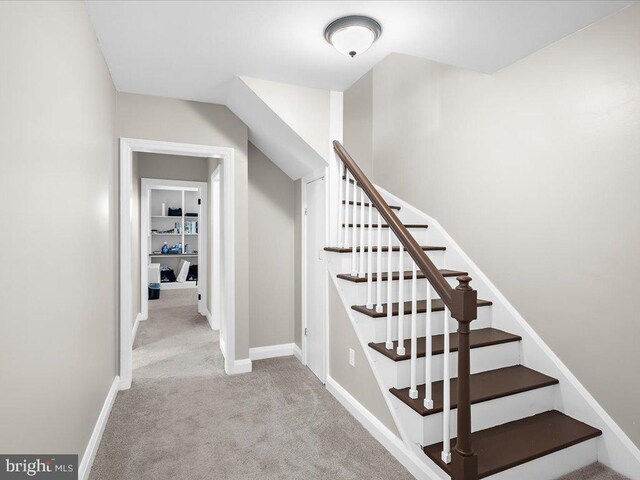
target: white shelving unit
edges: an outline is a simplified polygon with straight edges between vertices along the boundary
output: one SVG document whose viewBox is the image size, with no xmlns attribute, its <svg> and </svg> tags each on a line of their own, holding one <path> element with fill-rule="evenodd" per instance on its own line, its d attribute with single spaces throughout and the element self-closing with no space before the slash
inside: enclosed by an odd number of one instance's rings
<svg viewBox="0 0 640 480">
<path fill-rule="evenodd" d="M 206 182 L 190 182 L 144 178 L 141 182 L 141 251 L 142 257 L 141 288 L 146 304 L 142 309 L 148 311 L 148 304 L 146 300 L 147 268 L 149 263 L 158 263 L 168 265 L 178 277 L 181 260 L 186 260 L 192 265 L 205 264 L 206 228 L 202 229 L 201 220 L 206 220 L 206 210 L 207 186 Z M 161 283 L 161 290 L 192 288 L 197 289 L 199 294 L 206 292 L 206 269 L 198 272 L 198 281 L 172 282 Z M 181 247 L 181 253 L 161 254 L 162 248 L 165 243 L 170 247 L 175 246 Z M 180 216 L 168 215 L 169 208 L 182 210 Z M 199 311 L 205 307 L 201 304 L 206 295 L 199 295 Z"/>
</svg>

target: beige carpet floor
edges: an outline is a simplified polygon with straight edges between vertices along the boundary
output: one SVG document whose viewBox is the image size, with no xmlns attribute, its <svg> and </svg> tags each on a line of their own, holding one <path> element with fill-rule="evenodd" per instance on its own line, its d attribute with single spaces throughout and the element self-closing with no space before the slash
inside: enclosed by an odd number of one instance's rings
<svg viewBox="0 0 640 480">
<path fill-rule="evenodd" d="M 255 361 L 252 373 L 229 377 L 224 374 L 217 333 L 211 330 L 205 318 L 197 313 L 195 292 L 191 290 L 163 291 L 160 300 L 150 302 L 150 319 L 141 323 L 134 343 L 132 388 L 118 394 L 90 475 L 90 480 L 194 480 L 205 479 L 248 480 L 383 479 L 406 480 L 413 478 L 329 393 L 313 374 L 293 357 Z M 597 463 L 562 480 L 623 480 Z"/>
</svg>

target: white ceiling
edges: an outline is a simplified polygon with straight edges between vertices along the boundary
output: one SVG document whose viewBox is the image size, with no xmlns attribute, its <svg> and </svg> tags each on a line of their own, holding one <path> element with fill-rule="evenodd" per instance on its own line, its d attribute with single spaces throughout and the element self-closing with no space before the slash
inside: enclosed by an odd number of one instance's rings
<svg viewBox="0 0 640 480">
<path fill-rule="evenodd" d="M 492 73 L 632 3 L 628 1 L 430 1 L 416 2 L 394 1 L 283 1 L 279 2 L 243 1 L 202 2 L 138 1 L 87 1 L 86 6 L 117 88 L 121 91 L 219 103 L 224 103 L 233 77 L 240 75 L 313 87 L 343 91 L 390 52 L 399 52 L 488 73 Z M 367 53 L 353 59 L 341 55 L 324 41 L 323 32 L 326 25 L 334 19 L 349 14 L 370 15 L 382 24 L 382 36 Z"/>
</svg>

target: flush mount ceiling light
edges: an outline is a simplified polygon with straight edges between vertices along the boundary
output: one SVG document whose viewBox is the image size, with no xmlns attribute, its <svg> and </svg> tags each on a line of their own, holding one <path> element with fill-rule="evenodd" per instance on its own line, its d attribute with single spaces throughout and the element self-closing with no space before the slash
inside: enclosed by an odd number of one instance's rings
<svg viewBox="0 0 640 480">
<path fill-rule="evenodd" d="M 336 48 L 340 53 L 354 57 L 368 50 L 373 43 L 378 39 L 381 34 L 381 27 L 379 23 L 371 18 L 364 16 L 347 16 L 335 20 L 326 27 L 324 35 L 326 40 Z"/>
</svg>

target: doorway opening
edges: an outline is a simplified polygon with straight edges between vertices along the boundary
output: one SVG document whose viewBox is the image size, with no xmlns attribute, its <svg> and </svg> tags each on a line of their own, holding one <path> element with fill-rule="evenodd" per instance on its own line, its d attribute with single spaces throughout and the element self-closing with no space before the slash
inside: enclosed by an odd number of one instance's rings
<svg viewBox="0 0 640 480">
<path fill-rule="evenodd" d="M 139 179 L 139 203 L 133 207 L 140 210 L 140 232 L 139 239 L 140 259 L 138 263 L 140 268 L 140 320 L 147 320 L 150 302 L 161 297 L 161 292 L 178 289 L 190 290 L 183 297 L 192 299 L 197 305 L 197 311 L 210 320 L 208 292 L 209 272 L 207 259 L 209 255 L 208 228 L 209 222 L 208 203 L 208 185 L 206 181 L 188 181 L 160 178 L 145 178 L 140 175 L 134 175 L 134 184 Z M 183 176 L 195 178 L 202 177 L 206 178 L 209 159 L 170 156 L 168 159 L 183 168 Z M 160 159 L 151 154 L 137 154 L 134 160 L 134 172 L 149 171 L 149 165 L 162 165 Z M 151 170 L 156 174 L 164 172 L 169 173 L 166 168 Z"/>
<path fill-rule="evenodd" d="M 131 386 L 133 367 L 133 340 L 141 322 L 163 309 L 165 315 L 188 316 L 189 307 L 193 309 L 195 320 L 206 317 L 211 327 L 216 328 L 214 316 L 225 335 L 220 338 L 226 374 L 234 373 L 235 358 L 234 225 L 234 176 L 233 149 L 229 148 L 123 138 L 120 142 L 120 300 L 120 389 L 127 389 Z M 164 161 L 170 156 L 181 156 L 184 162 L 198 160 L 205 165 L 204 181 L 179 180 L 181 173 L 166 174 L 169 178 L 154 178 L 162 175 L 147 174 L 136 171 L 138 164 L 134 157 L 140 154 L 158 154 L 153 156 Z M 212 188 L 208 185 L 210 171 L 217 172 L 217 187 Z M 210 238 L 218 238 L 218 254 L 214 261 Z M 214 309 L 211 285 L 216 285 L 219 293 L 218 303 Z M 215 233 L 213 219 L 209 214 L 211 204 L 217 205 Z M 160 283 L 160 301 L 152 299 L 157 295 L 156 288 L 149 288 L 149 283 Z M 214 267 L 215 260 L 225 263 Z M 176 326 L 169 322 L 167 329 Z M 208 195 L 210 189 L 214 196 Z"/>
</svg>

